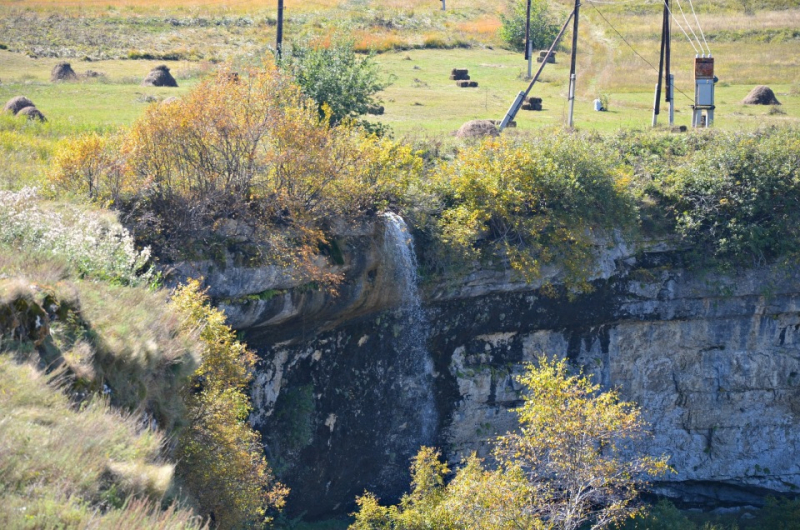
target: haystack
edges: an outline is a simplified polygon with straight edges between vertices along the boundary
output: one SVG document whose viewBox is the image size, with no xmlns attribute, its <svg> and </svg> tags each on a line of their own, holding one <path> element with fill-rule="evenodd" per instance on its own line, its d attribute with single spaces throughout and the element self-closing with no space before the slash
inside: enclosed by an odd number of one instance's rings
<svg viewBox="0 0 800 530">
<path fill-rule="evenodd" d="M 468 69 L 463 69 L 455 68 L 451 70 L 450 80 L 469 80 L 470 78 L 468 74 Z"/>
<path fill-rule="evenodd" d="M 15 115 L 24 108 L 34 106 L 33 102 L 27 98 L 23 96 L 17 96 L 8 101 L 5 105 L 3 109 L 6 112 L 10 112 Z"/>
<path fill-rule="evenodd" d="M 479 138 L 487 136 L 498 136 L 499 132 L 492 120 L 471 120 L 462 125 L 455 135 L 459 138 Z"/>
<path fill-rule="evenodd" d="M 90 69 L 91 70 L 86 70 L 86 72 L 82 75 L 86 78 L 96 78 L 105 77 L 105 73 L 97 71 L 92 70 Z"/>
<path fill-rule="evenodd" d="M 60 62 L 55 65 L 51 72 L 51 76 L 50 81 L 55 83 L 61 81 L 74 81 L 78 79 L 77 75 L 71 67 L 70 63 L 64 62 Z"/>
<path fill-rule="evenodd" d="M 142 86 L 165 87 L 177 87 L 178 85 L 176 81 L 170 73 L 169 68 L 165 65 L 159 65 L 152 69 L 150 73 L 146 77 L 142 83 Z"/>
<path fill-rule="evenodd" d="M 26 116 L 30 120 L 38 120 L 42 122 L 46 122 L 47 121 L 44 115 L 34 106 L 29 106 L 20 110 L 17 115 L 20 116 Z"/>
<path fill-rule="evenodd" d="M 170 96 L 161 101 L 161 105 L 168 105 L 180 101 L 178 97 L 172 96 Z"/>
<path fill-rule="evenodd" d="M 773 91 L 768 86 L 760 85 L 754 88 L 744 99 L 741 103 L 749 105 L 781 105 L 781 103 L 777 100 Z"/>
</svg>

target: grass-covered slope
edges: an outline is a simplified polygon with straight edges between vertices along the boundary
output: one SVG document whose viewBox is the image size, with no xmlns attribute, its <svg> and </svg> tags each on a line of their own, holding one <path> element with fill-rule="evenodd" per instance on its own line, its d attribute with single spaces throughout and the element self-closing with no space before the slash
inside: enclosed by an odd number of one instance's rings
<svg viewBox="0 0 800 530">
<path fill-rule="evenodd" d="M 101 357 L 122 353 L 111 348 L 100 351 L 98 344 L 106 326 L 100 322 L 97 329 L 78 340 L 76 334 L 82 325 L 94 320 L 79 310 L 83 296 L 98 288 L 85 282 L 56 281 L 54 262 L 34 261 L 23 274 L 19 267 L 26 262 L 7 259 L 9 247 L 3 246 L 3 258 L 0 268 L 0 314 L 0 527 L 9 528 L 200 528 L 203 522 L 187 507 L 181 507 L 173 479 L 174 465 L 166 460 L 167 441 L 163 431 L 152 430 L 153 410 L 162 408 L 155 403 L 174 401 L 173 397 L 151 395 L 159 388 L 169 387 L 169 374 L 148 366 L 144 360 L 121 356 L 113 362 Z M 118 325 L 137 325 L 131 321 L 124 323 L 137 309 L 114 310 L 114 304 L 104 307 L 105 321 L 116 320 Z M 86 299 L 89 314 L 98 312 L 95 300 Z M 124 379 L 141 387 L 132 389 L 119 384 Z M 175 415 L 159 410 L 159 416 L 175 421 Z M 116 297 L 119 304 L 133 302 L 128 296 Z M 192 350 L 182 349 L 181 356 L 186 356 Z M 153 355 L 163 363 L 165 356 Z"/>
<path fill-rule="evenodd" d="M 0 527 L 7 528 L 195 528 L 211 521 L 223 530 L 266 519 L 268 508 L 280 507 L 287 490 L 275 482 L 261 449 L 259 436 L 248 425 L 249 397 L 242 391 L 248 384 L 254 357 L 225 324 L 223 314 L 210 308 L 200 289 L 184 289 L 179 299 L 160 287 L 148 261 L 148 251 L 139 249 L 111 212 L 88 205 L 45 200 L 29 187 L 16 192 L 0 190 Z"/>
</svg>

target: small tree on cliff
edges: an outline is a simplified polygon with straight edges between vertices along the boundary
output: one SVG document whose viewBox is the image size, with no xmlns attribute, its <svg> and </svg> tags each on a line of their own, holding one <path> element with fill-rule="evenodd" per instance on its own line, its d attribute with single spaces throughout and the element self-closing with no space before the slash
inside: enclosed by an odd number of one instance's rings
<svg viewBox="0 0 800 530">
<path fill-rule="evenodd" d="M 268 508 L 282 508 L 288 489 L 276 481 L 263 455 L 259 433 L 252 429 L 247 420 L 252 405 L 246 391 L 255 361 L 255 355 L 236 339 L 235 334 L 225 322 L 225 313 L 210 306 L 206 295 L 201 291 L 199 281 L 192 280 L 176 290 L 171 301 L 183 317 L 185 329 L 197 331 L 203 354 L 202 361 L 194 376 L 195 384 L 187 386 L 185 398 L 187 404 L 189 424 L 178 439 L 177 454 L 179 461 L 176 471 L 186 488 L 197 502 L 203 515 L 211 518 L 219 529 L 239 528 L 251 524 L 264 524 Z"/>
<path fill-rule="evenodd" d="M 474 454 L 467 459 L 448 485 L 444 482 L 449 469 L 440 461 L 438 452 L 423 447 L 412 466 L 412 491 L 395 507 L 382 507 L 374 496 L 368 493 L 358 499 L 359 510 L 352 528 L 419 529 L 435 527 L 441 529 L 532 529 L 575 530 L 589 523 L 593 529 L 606 528 L 639 510 L 636 501 L 640 490 L 648 478 L 664 474 L 668 469 L 666 457 L 654 458 L 644 455 L 642 443 L 647 438 L 646 425 L 637 406 L 620 400 L 617 391 L 603 392 L 585 376 L 568 374 L 566 362 L 541 358 L 538 366 L 531 365 L 518 380 L 527 390 L 523 406 L 517 409 L 521 430 L 498 438 L 495 445 L 496 468 L 490 471 Z"/>
</svg>

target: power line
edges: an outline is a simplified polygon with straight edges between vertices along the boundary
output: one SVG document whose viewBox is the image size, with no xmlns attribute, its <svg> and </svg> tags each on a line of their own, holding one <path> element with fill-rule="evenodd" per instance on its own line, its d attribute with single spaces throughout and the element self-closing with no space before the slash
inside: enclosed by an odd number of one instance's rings
<svg viewBox="0 0 800 530">
<path fill-rule="evenodd" d="M 633 52 L 637 56 L 647 64 L 658 74 L 658 69 L 649 61 L 635 50 L 635 49 L 615 27 L 610 22 L 600 11 L 592 2 L 592 7 L 598 14 L 606 23 L 622 40 Z M 694 101 L 688 95 L 677 87 L 673 85 L 676 90 L 683 95 L 690 101 Z"/>
<path fill-rule="evenodd" d="M 686 16 L 681 4 L 680 0 L 676 0 L 677 3 L 688 28 L 691 32 L 694 37 L 697 41 L 698 45 L 701 49 L 701 53 L 704 53 L 703 47 L 699 37 L 697 35 L 691 26 Z"/>
<path fill-rule="evenodd" d="M 697 55 L 701 52 L 697 48 L 692 40 L 677 18 L 667 4 L 667 9 L 676 25 L 679 27 L 686 37 L 688 41 L 694 50 Z"/>
<path fill-rule="evenodd" d="M 690 5 L 692 10 L 692 13 L 697 23 L 700 32 L 706 47 L 706 48 L 710 57 L 711 53 L 711 52 L 706 40 L 705 36 L 698 18 L 694 8 L 692 0 L 689 0 Z"/>
</svg>

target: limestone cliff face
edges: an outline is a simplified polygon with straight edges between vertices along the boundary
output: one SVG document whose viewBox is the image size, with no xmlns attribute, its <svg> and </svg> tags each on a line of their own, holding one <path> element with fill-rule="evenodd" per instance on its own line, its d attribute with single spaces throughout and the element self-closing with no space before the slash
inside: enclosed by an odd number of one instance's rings
<svg viewBox="0 0 800 530">
<path fill-rule="evenodd" d="M 540 353 L 564 356 L 640 405 L 653 426 L 652 454 L 668 453 L 676 473 L 658 486 L 663 492 L 696 502 L 751 502 L 763 492 L 795 492 L 800 486 L 800 278 L 796 271 L 764 268 L 727 276 L 688 271 L 680 266 L 680 253 L 653 245 L 635 251 L 620 244 L 598 246 L 599 264 L 591 293 L 568 297 L 562 288 L 547 296 L 535 285 L 512 281 L 504 271 L 481 271 L 441 286 L 427 286 L 423 292 L 426 322 L 424 354 L 433 362 L 427 369 L 409 351 L 406 338 L 416 325 L 395 303 L 401 298 L 390 270 L 397 266 L 381 251 L 386 230 L 380 223 L 341 239 L 346 279 L 338 297 L 286 287 L 277 298 L 224 305 L 262 357 L 252 392 L 256 408 L 251 421 L 263 432 L 268 456 L 293 490 L 289 509 L 313 516 L 351 508 L 354 497 L 368 488 L 389 501 L 407 488 L 409 459 L 422 444 L 437 444 L 452 462 L 475 449 L 485 454 L 491 438 L 516 426 L 512 409 L 521 402 L 514 376 Z M 243 291 L 229 290 L 229 298 L 277 288 L 267 280 Z M 232 288 L 220 277 L 208 276 L 216 289 Z M 434 410 L 426 410 L 425 396 L 432 397 Z M 546 273 L 557 282 L 557 269 Z M 226 274 L 260 274 L 229 270 Z"/>
</svg>

